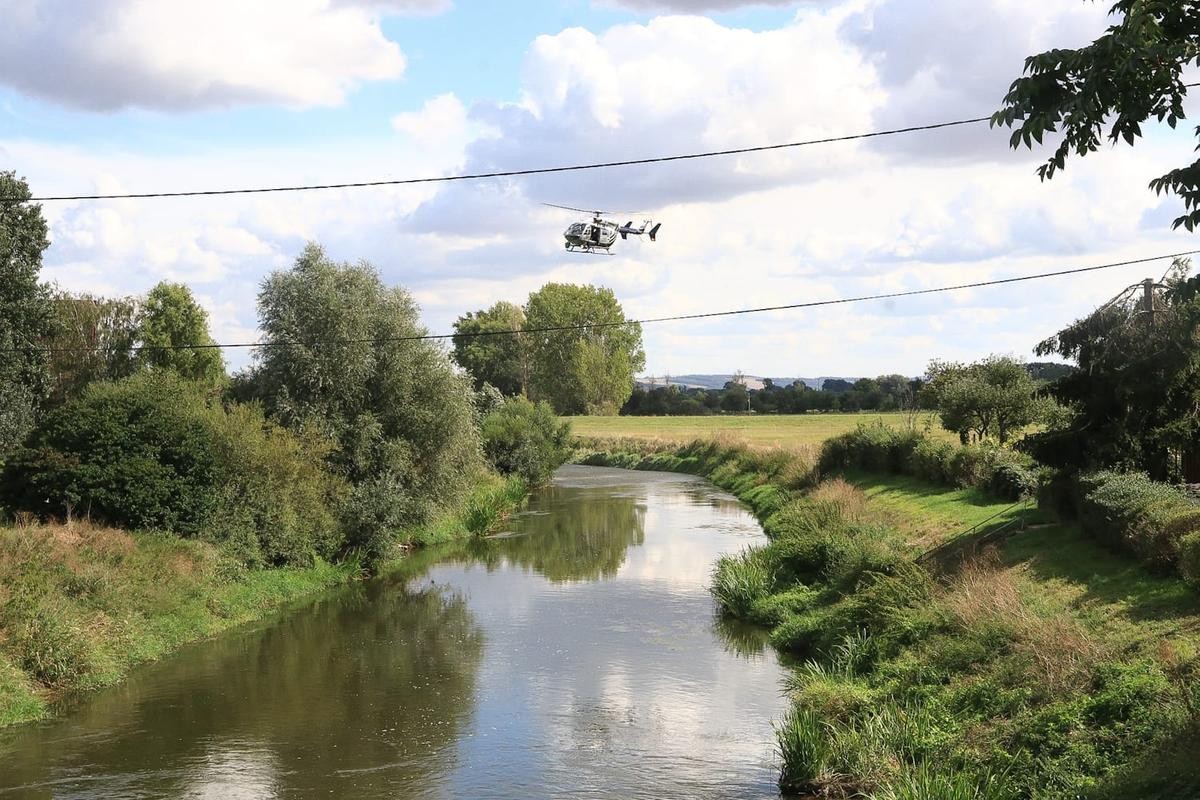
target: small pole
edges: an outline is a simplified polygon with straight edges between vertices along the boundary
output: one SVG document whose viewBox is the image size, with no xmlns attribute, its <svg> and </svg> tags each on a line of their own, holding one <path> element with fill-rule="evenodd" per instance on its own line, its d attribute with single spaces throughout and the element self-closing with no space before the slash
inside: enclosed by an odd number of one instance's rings
<svg viewBox="0 0 1200 800">
<path fill-rule="evenodd" d="M 1153 326 L 1154 320 L 1154 292 L 1155 284 L 1153 279 L 1148 278 L 1143 281 L 1143 300 L 1144 310 L 1149 316 L 1151 326 Z"/>
</svg>

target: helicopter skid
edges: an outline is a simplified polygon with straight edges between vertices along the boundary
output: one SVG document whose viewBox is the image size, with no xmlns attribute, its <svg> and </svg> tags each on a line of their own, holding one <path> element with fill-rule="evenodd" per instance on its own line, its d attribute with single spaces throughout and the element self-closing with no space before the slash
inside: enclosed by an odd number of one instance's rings
<svg viewBox="0 0 1200 800">
<path fill-rule="evenodd" d="M 612 253 L 610 250 L 602 248 L 577 247 L 567 246 L 566 251 L 573 254 L 588 255 L 607 255 L 611 257 Z"/>
</svg>

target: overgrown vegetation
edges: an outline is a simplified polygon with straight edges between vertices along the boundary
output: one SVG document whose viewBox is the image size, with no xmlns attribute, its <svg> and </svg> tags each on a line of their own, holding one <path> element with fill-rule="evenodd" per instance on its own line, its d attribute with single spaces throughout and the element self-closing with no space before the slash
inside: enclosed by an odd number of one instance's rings
<svg viewBox="0 0 1200 800">
<path fill-rule="evenodd" d="M 570 426 L 558 419 L 549 404 L 544 402 L 533 403 L 522 397 L 509 398 L 501 407 L 484 416 L 481 427 L 484 453 L 491 465 L 501 474 L 519 476 L 532 486 L 544 483 L 567 458 L 569 453 Z"/>
<path fill-rule="evenodd" d="M 1180 797 L 1200 791 L 1197 778 L 1170 778 L 1154 753 L 1195 741 L 1200 603 L 1176 578 L 1157 578 L 1064 524 L 1046 524 L 1047 509 L 1027 517 L 1028 531 L 1011 525 L 1007 499 L 985 500 L 998 463 L 977 448 L 944 448 L 917 434 L 868 427 L 829 443 L 821 453 L 760 450 L 710 442 L 678 447 L 626 441 L 581 456 L 585 463 L 683 471 L 707 476 L 748 502 L 762 522 L 770 543 L 721 560 L 714 571 L 713 594 L 725 613 L 769 627 L 773 645 L 800 661 L 787 686 L 795 706 L 777 726 L 783 791 L 831 797 L 912 798 L 1119 798 L 1120 786 L 1172 786 Z M 1134 507 L 1124 496 L 1139 497 L 1143 514 L 1169 520 L 1186 511 L 1154 489 L 1146 496 L 1100 479 L 1089 491 L 1110 510 Z M 914 463 L 938 466 L 923 470 L 949 489 L 912 477 Z M 856 487 L 864 467 L 876 472 Z M 931 533 L 929 518 L 947 521 Z M 849 482 L 830 475 L 845 469 Z"/>
<path fill-rule="evenodd" d="M 484 458 L 476 394 L 440 346 L 423 338 L 416 305 L 403 289 L 385 286 L 370 264 L 337 264 L 311 244 L 290 269 L 268 276 L 259 299 L 261 325 L 275 345 L 257 352 L 255 366 L 230 380 L 208 331 L 207 316 L 184 285 L 161 283 L 142 298 L 107 299 L 53 292 L 36 282 L 46 233 L 38 206 L 20 201 L 0 208 L 0 346 L 36 345 L 0 366 L 0 522 L 17 517 L 19 525 L 0 528 L 0 723 L 37 717 L 53 692 L 97 686 L 118 679 L 130 665 L 156 656 L 179 644 L 275 608 L 282 600 L 379 568 L 411 546 L 485 534 L 499 525 L 564 458 L 567 429 L 547 408 L 516 400 L 486 416 L 492 470 Z M 29 197 L 25 184 L 3 172 L 0 188 L 8 196 Z"/>
</svg>

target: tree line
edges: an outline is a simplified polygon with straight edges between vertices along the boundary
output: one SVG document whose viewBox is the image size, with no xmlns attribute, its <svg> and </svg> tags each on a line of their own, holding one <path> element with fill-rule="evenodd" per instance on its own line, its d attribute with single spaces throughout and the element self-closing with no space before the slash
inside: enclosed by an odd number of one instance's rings
<svg viewBox="0 0 1200 800">
<path fill-rule="evenodd" d="M 316 244 L 307 245 L 292 267 L 266 276 L 257 297 L 259 324 L 270 345 L 255 349 L 251 366 L 230 377 L 210 335 L 205 312 L 183 284 L 161 283 L 143 297 L 107 298 L 59 291 L 39 281 L 42 253 L 50 245 L 45 221 L 26 184 L 10 172 L 0 172 L 0 195 L 21 199 L 0 204 L 0 441 L 0 512 L 23 512 L 54 519 L 82 515 L 127 529 L 155 529 L 208 539 L 248 566 L 260 567 L 353 557 L 373 564 L 387 556 L 400 533 L 427 523 L 462 500 L 490 468 L 537 483 L 566 458 L 567 430 L 547 406 L 477 392 L 440 343 L 426 339 L 414 298 L 403 288 L 387 286 L 371 264 L 336 262 Z"/>
</svg>

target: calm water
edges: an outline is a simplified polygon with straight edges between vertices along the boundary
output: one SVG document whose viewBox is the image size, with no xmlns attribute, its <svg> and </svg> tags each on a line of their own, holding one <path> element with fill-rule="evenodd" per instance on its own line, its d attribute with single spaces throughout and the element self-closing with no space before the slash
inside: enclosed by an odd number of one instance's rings
<svg viewBox="0 0 1200 800">
<path fill-rule="evenodd" d="M 0 734 L 0 797 L 122 798 L 147 797 L 234 798 L 331 796 L 360 798 L 777 797 L 771 721 L 782 713 L 781 666 L 755 634 L 716 623 L 706 586 L 713 561 L 762 538 L 756 522 L 735 500 L 706 483 L 682 476 L 567 466 L 503 535 L 445 557 L 416 578 L 390 578 L 342 589 L 269 623 L 187 648 L 168 660 L 140 670 L 122 686 L 89 696 L 60 720 Z"/>
</svg>

